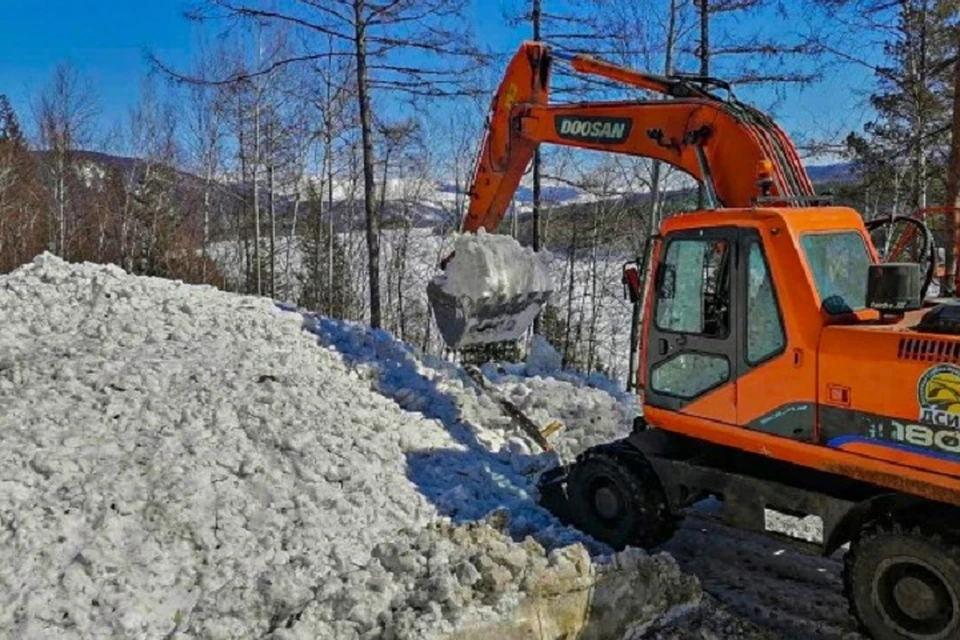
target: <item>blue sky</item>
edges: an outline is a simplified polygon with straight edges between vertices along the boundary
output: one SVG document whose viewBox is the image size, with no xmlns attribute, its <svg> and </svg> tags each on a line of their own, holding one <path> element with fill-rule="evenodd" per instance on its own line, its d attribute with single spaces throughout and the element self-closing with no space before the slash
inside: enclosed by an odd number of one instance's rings
<svg viewBox="0 0 960 640">
<path fill-rule="evenodd" d="M 59 61 L 70 60 L 93 81 L 106 119 L 120 116 L 136 101 L 140 80 L 149 68 L 145 55 L 148 49 L 175 66 L 186 68 L 195 41 L 196 27 L 182 18 L 183 0 L 4 0 L 4 20 L 0 30 L 0 92 L 10 96 L 22 119 L 29 125 L 30 97 L 44 84 Z M 863 91 L 869 89 L 873 80 L 867 72 L 854 68 L 840 68 L 815 87 L 800 91 L 789 91 L 774 113 L 792 136 L 801 138 L 808 129 L 844 131 L 860 129 L 867 115 L 863 108 Z M 477 32 L 496 51 L 511 51 L 522 38 L 530 36 L 528 29 L 512 30 L 502 22 L 501 14 L 516 4 L 516 0 L 473 0 L 472 19 Z M 741 90 L 738 95 L 763 106 L 773 99 L 769 91 Z M 545 7 L 557 9 L 570 0 L 544 0 Z M 769 20 L 769 16 L 756 16 L 756 24 Z M 787 0 L 788 5 L 801 0 Z"/>
<path fill-rule="evenodd" d="M 30 96 L 47 81 L 58 62 L 68 60 L 74 63 L 95 85 L 105 113 L 121 113 L 136 100 L 140 79 L 148 67 L 143 50 L 148 48 L 176 62 L 187 61 L 191 44 L 190 25 L 180 17 L 179 0 L 84 0 L 4 0 L 3 22 L 0 26 L 0 91 L 10 96 L 22 119 L 29 120 Z"/>
</svg>

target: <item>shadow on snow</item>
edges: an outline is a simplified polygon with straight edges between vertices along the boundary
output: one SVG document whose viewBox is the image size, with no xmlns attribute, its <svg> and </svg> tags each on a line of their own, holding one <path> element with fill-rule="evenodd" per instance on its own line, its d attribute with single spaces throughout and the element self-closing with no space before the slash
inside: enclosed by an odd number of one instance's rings
<svg viewBox="0 0 960 640">
<path fill-rule="evenodd" d="M 444 515 L 459 523 L 480 521 L 497 509 L 506 509 L 510 514 L 510 535 L 519 540 L 530 534 L 548 549 L 585 539 L 576 530 L 565 526 L 537 502 L 536 481 L 539 471 L 548 467 L 548 454 L 532 454 L 504 449 L 498 452 L 488 450 L 465 421 L 456 395 L 439 387 L 437 378 L 458 378 L 470 393 L 479 394 L 463 369 L 437 358 L 425 357 L 421 366 L 412 348 L 396 339 L 387 332 L 311 314 L 304 314 L 304 328 L 319 337 L 321 343 L 335 349 L 350 367 L 369 366 L 376 372 L 376 389 L 405 410 L 419 412 L 428 418 L 438 420 L 450 435 L 462 448 L 435 448 L 407 452 L 407 475 L 425 497 Z"/>
</svg>

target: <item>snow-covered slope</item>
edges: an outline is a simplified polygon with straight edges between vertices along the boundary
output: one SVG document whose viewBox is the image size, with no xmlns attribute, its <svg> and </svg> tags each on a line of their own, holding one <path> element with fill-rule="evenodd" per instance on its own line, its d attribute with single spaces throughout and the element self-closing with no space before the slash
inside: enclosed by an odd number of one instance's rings
<svg viewBox="0 0 960 640">
<path fill-rule="evenodd" d="M 383 331 L 372 331 L 364 326 L 315 316 L 313 328 L 325 343 L 336 349 L 353 369 L 370 378 L 373 387 L 406 409 L 440 421 L 459 443 L 457 447 L 427 451 L 410 458 L 411 477 L 424 495 L 431 499 L 441 512 L 460 521 L 471 521 L 498 507 L 507 507 L 512 515 L 511 532 L 516 537 L 531 535 L 547 547 L 582 542 L 595 552 L 606 552 L 605 547 L 560 524 L 536 503 L 535 482 L 539 473 L 557 463 L 555 456 L 537 452 L 535 447 L 488 396 L 479 392 L 462 368 L 435 357 L 418 357 L 412 349 Z M 499 389 L 542 427 L 552 420 L 560 420 L 565 426 L 551 440 L 560 455 L 568 461 L 593 443 L 614 439 L 628 432 L 637 409 L 612 388 L 616 386 L 601 376 L 585 377 L 545 364 L 553 348 L 539 341 L 529 363 L 498 368 L 489 364 L 483 370 Z"/>
<path fill-rule="evenodd" d="M 70 265 L 46 254 L 0 281 L 0 443 L 0 627 L 16 638 L 396 638 L 432 638 L 453 628 L 503 616 L 526 591 L 560 576 L 585 576 L 596 569 L 582 545 L 563 546 L 583 538 L 538 507 L 530 493 L 534 472 L 551 461 L 495 420 L 490 401 L 469 392 L 449 369 L 423 367 L 404 346 L 381 334 L 281 310 L 263 300 L 157 279 L 131 277 L 113 266 Z M 647 565 L 674 585 L 689 584 L 667 557 Z M 553 550 L 548 553 L 534 538 L 519 544 L 483 520 L 489 513 L 518 540 L 527 532 Z M 317 344 L 317 335 L 342 351 L 338 354 Z M 632 554 L 630 563 L 648 563 L 644 555 Z"/>
</svg>

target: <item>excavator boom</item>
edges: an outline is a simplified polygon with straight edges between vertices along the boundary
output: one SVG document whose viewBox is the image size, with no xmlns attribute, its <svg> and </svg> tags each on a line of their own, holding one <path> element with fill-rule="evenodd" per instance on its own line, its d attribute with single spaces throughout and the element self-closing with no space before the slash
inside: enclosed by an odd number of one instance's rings
<svg viewBox="0 0 960 640">
<path fill-rule="evenodd" d="M 540 42 L 524 42 L 511 61 L 492 102 L 487 130 L 475 167 L 467 213 L 461 232 L 496 232 L 539 145 L 547 143 L 655 159 L 677 167 L 705 185 L 709 207 L 747 207 L 763 198 L 768 205 L 795 206 L 807 204 L 815 193 L 795 148 L 785 133 L 765 114 L 730 97 L 724 100 L 702 87 L 708 83 L 724 88 L 724 83 L 706 78 L 666 77 L 629 69 L 582 54 L 571 56 L 552 52 Z M 486 335 L 500 339 L 520 337 L 551 292 L 531 292 L 517 299 L 495 296 L 488 300 L 462 300 L 444 291 L 442 283 L 433 282 L 427 291 L 442 335 L 450 347 L 487 341 Z M 575 70 L 665 96 L 664 100 L 649 100 L 555 104 L 549 103 L 549 84 L 553 59 L 566 60 Z"/>
</svg>

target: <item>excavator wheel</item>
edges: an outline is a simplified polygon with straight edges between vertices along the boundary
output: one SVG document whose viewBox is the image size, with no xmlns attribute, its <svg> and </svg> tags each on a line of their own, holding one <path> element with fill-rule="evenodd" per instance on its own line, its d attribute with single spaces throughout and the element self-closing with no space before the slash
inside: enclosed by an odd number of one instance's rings
<svg viewBox="0 0 960 640">
<path fill-rule="evenodd" d="M 607 447 L 598 447 L 584 453 L 568 473 L 567 488 L 570 514 L 575 526 L 596 539 L 620 551 L 627 546 L 653 547 L 668 540 L 676 530 L 677 521 L 670 512 L 663 489 L 650 465 L 639 453 L 629 454 Z"/>
<path fill-rule="evenodd" d="M 919 528 L 908 528 L 898 524 L 874 524 L 868 526 L 852 544 L 845 557 L 844 576 L 845 595 L 864 633 L 875 640 L 952 640 L 960 638 L 960 549 L 942 536 Z"/>
</svg>

